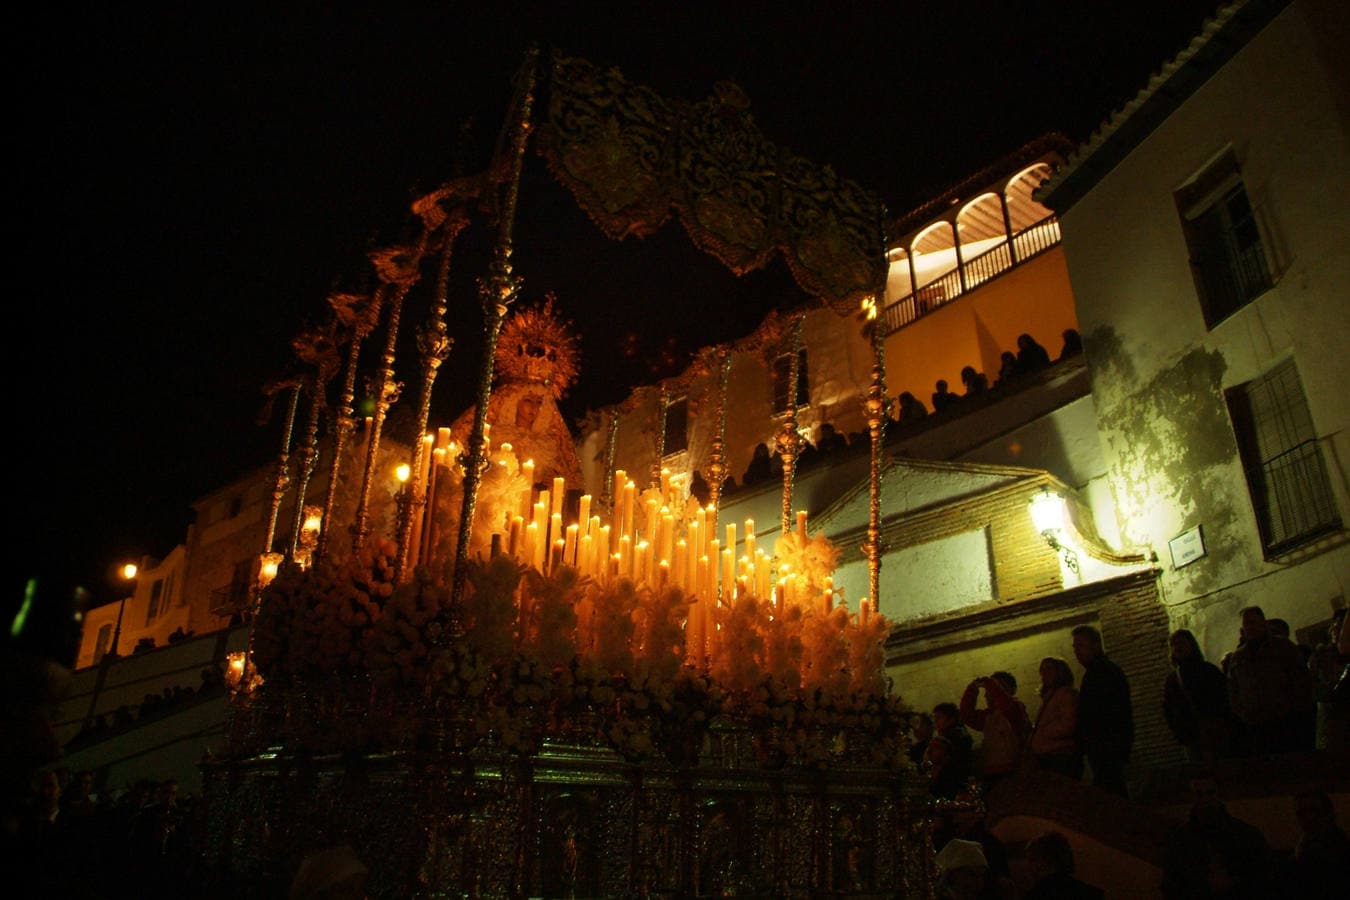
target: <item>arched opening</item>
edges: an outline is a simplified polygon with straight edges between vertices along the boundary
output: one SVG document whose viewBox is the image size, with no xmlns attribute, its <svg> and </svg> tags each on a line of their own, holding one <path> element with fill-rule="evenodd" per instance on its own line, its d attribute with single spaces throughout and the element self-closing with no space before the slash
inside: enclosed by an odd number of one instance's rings
<svg viewBox="0 0 1350 900">
<path fill-rule="evenodd" d="M 962 293 L 962 285 L 958 262 L 955 231 L 951 222 L 943 220 L 933 223 L 917 234 L 910 244 L 910 256 L 913 266 L 915 290 L 913 296 L 916 318 Z"/>
<path fill-rule="evenodd" d="M 961 244 L 961 260 L 965 273 L 965 287 L 970 289 L 992 278 L 1011 267 L 1012 262 L 1008 252 L 1008 227 L 1002 200 L 998 194 L 990 192 L 979 196 L 965 205 L 957 215 L 956 225 Z"/>
<path fill-rule="evenodd" d="M 1033 192 L 1052 174 L 1052 167 L 1047 163 L 1041 162 L 1030 166 L 1013 176 L 1009 181 L 1004 193 L 1009 225 L 1013 238 L 1012 250 L 1015 262 L 1020 262 L 1060 242 L 1059 224 L 1052 211 L 1034 199 Z"/>
</svg>

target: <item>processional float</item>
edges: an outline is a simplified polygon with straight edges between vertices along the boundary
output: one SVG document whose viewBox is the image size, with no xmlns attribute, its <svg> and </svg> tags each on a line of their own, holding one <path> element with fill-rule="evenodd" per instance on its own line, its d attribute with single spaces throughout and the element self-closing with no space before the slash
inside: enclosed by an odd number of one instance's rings
<svg viewBox="0 0 1350 900">
<path fill-rule="evenodd" d="M 486 174 L 455 180 L 414 203 L 419 235 L 408 244 L 370 255 L 380 284 L 372 293 L 334 293 L 329 324 L 297 337 L 296 353 L 313 371 L 274 388 L 291 391 L 263 553 L 267 563 L 244 676 L 236 686 L 227 754 L 204 765 L 213 864 L 252 885 L 278 884 L 309 850 L 351 842 L 372 867 L 371 896 L 932 895 L 925 787 L 907 764 L 904 708 L 883 674 L 887 621 L 877 613 L 881 555 L 879 490 L 885 399 L 881 330 L 875 326 L 886 273 L 883 205 L 856 185 L 763 139 L 734 86 L 694 105 L 672 100 L 579 58 L 531 52 L 521 70 L 503 138 Z M 850 614 L 830 580 L 839 552 L 792 513 L 801 314 L 782 316 L 781 336 L 792 348 L 788 414 L 776 440 L 784 460 L 780 536 L 772 554 L 756 545 L 754 523 L 719 525 L 731 354 L 712 351 L 718 422 L 705 468 L 711 501 L 701 508 L 656 464 L 645 489 L 614 467 L 618 414 L 610 417 L 602 492 L 570 502 L 566 484 L 578 467 L 555 401 L 576 373 L 576 344 L 555 305 L 515 310 L 522 283 L 512 270 L 513 232 L 523 160 L 530 137 L 551 170 L 608 237 L 649 234 L 675 215 L 696 244 L 741 274 L 781 255 L 801 287 L 843 313 L 864 309 L 875 358 L 865 409 L 870 435 L 869 596 Z M 445 322 L 452 248 L 477 207 L 491 206 L 497 230 L 493 259 L 480 287 L 485 345 L 474 406 L 452 426 L 427 435 L 436 374 L 453 347 Z M 403 306 L 428 256 L 439 260 L 430 313 L 418 336 L 420 377 L 407 483 L 391 504 L 375 490 L 387 412 L 400 395 L 394 361 Z M 374 405 L 359 445 L 354 403 L 358 355 L 383 318 L 387 330 L 373 385 Z M 332 422 L 323 505 L 304 503 L 319 458 L 318 427 L 337 370 L 344 371 Z M 280 508 L 293 487 L 294 529 L 279 551 L 274 542 Z M 291 438 L 302 392 L 312 402 L 296 463 Z"/>
</svg>

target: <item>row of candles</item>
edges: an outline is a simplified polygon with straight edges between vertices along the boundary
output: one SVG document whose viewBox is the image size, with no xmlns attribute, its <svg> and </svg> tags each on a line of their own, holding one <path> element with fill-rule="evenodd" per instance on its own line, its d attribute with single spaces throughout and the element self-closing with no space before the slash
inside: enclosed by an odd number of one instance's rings
<svg viewBox="0 0 1350 900">
<path fill-rule="evenodd" d="M 549 487 L 535 488 L 535 463 L 529 459 L 519 466 L 524 485 L 516 510 L 505 513 L 501 532 L 493 534 L 493 552 L 505 553 L 545 574 L 565 565 L 604 585 L 625 579 L 656 589 L 676 585 L 692 599 L 686 626 L 686 653 L 704 666 L 718 644 L 718 629 L 711 609 L 747 594 L 767 599 L 776 613 L 788 606 L 813 606 L 827 615 L 837 602 L 830 576 L 813 590 L 804 573 L 774 569 L 774 560 L 757 545 L 754 519 L 724 525 L 725 542 L 718 533 L 716 508 L 696 506 L 686 521 L 683 489 L 674 484 L 670 470 L 661 469 L 659 491 L 640 494 L 625 470 L 615 471 L 612 484 L 613 510 L 606 523 L 588 493 L 580 497 L 575 521 L 565 523 L 566 480 L 556 476 Z M 426 435 L 419 482 L 430 507 L 436 487 L 435 467 L 453 462 L 455 447 L 448 430 Z M 808 540 L 806 510 L 796 513 L 796 534 L 801 546 Z M 422 532 L 425 525 L 418 517 L 411 546 L 425 549 Z M 498 465 L 513 448 L 504 443 L 490 458 Z M 870 603 L 864 598 L 858 615 L 865 624 L 870 614 Z M 529 610 L 520 609 L 523 621 Z"/>
</svg>

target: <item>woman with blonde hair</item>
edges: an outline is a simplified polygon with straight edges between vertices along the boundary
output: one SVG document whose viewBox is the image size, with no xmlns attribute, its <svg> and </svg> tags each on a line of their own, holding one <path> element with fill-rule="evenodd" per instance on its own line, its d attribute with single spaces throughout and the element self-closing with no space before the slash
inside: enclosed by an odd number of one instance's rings
<svg viewBox="0 0 1350 900">
<path fill-rule="evenodd" d="M 1081 778 L 1083 770 L 1082 754 L 1075 737 L 1078 713 L 1078 693 L 1075 689 L 1073 673 L 1066 660 L 1054 656 L 1042 659 L 1039 667 L 1041 704 L 1030 740 L 1030 748 L 1039 768 L 1077 779 Z"/>
</svg>

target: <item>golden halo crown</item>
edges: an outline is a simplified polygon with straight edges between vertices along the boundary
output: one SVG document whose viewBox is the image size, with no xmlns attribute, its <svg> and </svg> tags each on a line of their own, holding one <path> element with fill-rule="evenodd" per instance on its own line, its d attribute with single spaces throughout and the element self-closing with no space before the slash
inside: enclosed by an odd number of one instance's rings
<svg viewBox="0 0 1350 900">
<path fill-rule="evenodd" d="M 562 318 L 555 309 L 556 296 L 550 293 L 542 306 L 522 308 L 513 313 L 502 327 L 496 351 L 496 368 L 499 384 L 541 384 L 547 386 L 555 399 L 560 399 L 575 381 L 579 373 L 578 339 L 570 322 Z"/>
</svg>

